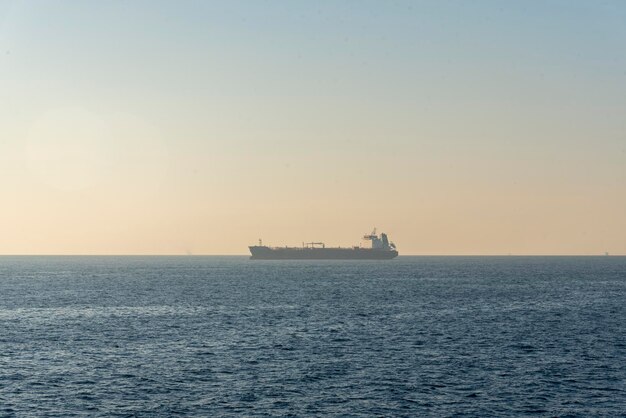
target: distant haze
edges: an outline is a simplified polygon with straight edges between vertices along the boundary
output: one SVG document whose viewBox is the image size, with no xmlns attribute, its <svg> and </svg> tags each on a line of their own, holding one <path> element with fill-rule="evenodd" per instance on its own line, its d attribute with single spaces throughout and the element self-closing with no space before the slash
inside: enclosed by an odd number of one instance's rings
<svg viewBox="0 0 626 418">
<path fill-rule="evenodd" d="M 374 227 L 388 234 L 404 254 L 626 254 L 626 1 L 556 1 L 534 2 L 478 1 L 268 1 L 178 2 L 15 1 L 0 1 L 0 254 L 245 254 L 249 244 L 299 245 L 304 241 L 323 241 L 328 245 L 354 245 Z"/>
</svg>

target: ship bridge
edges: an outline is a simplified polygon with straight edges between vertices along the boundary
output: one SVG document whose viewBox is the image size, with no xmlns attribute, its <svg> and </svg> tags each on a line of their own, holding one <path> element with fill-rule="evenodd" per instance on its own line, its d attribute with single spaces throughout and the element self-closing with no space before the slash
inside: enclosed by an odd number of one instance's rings
<svg viewBox="0 0 626 418">
<path fill-rule="evenodd" d="M 382 232 L 380 238 L 377 234 L 376 228 L 374 228 L 372 232 L 363 236 L 363 240 L 372 242 L 370 248 L 375 249 L 385 249 L 383 250 L 395 249 L 395 245 L 389 242 L 387 235 Z"/>
</svg>

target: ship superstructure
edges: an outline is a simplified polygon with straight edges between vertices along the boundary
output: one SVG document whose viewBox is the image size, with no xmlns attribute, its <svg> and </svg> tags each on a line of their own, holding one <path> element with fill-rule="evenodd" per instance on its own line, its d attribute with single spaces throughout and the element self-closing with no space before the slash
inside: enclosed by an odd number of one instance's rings
<svg viewBox="0 0 626 418">
<path fill-rule="evenodd" d="M 259 240 L 259 244 L 249 247 L 251 254 L 251 259 L 265 259 L 269 260 L 284 259 L 391 259 L 398 256 L 398 252 L 394 243 L 390 242 L 387 235 L 383 233 L 378 236 L 375 229 L 371 233 L 363 236 L 364 241 L 369 242 L 369 246 L 335 247 L 328 247 L 322 242 L 313 242 L 303 243 L 301 247 L 275 247 L 263 245 L 262 240 Z"/>
</svg>

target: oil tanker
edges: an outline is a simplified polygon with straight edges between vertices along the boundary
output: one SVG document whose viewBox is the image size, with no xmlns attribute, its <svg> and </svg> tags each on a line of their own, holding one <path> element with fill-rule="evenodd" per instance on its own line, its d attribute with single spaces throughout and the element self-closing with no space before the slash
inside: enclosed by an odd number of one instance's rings
<svg viewBox="0 0 626 418">
<path fill-rule="evenodd" d="M 386 233 L 381 233 L 379 238 L 375 229 L 371 233 L 363 236 L 364 240 L 370 243 L 370 246 L 336 247 L 326 247 L 324 243 L 320 242 L 315 242 L 303 243 L 301 247 L 273 247 L 264 245 L 260 239 L 258 245 L 248 246 L 251 253 L 251 259 L 256 260 L 296 260 L 301 259 L 305 260 L 310 259 L 320 260 L 333 259 L 357 259 L 372 260 L 391 259 L 398 256 L 398 252 L 394 243 L 389 241 Z"/>
</svg>

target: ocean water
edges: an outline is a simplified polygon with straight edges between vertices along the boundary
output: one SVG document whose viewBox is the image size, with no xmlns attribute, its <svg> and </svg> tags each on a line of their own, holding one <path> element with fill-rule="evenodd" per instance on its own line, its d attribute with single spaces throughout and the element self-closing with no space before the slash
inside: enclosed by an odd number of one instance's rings
<svg viewBox="0 0 626 418">
<path fill-rule="evenodd" d="M 626 416 L 626 257 L 402 257 L 389 261 L 252 261 L 242 257 L 13 257 L 0 257 L 0 416 L 264 416 L 523 416 Z"/>
</svg>

